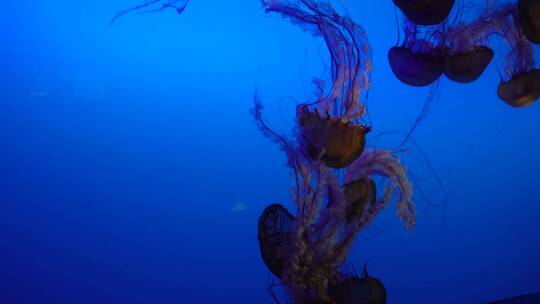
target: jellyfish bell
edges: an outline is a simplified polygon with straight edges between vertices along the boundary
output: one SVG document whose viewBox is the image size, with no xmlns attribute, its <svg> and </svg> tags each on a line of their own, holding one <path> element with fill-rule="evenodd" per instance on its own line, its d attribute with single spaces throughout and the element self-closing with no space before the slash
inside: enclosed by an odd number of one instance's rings
<svg viewBox="0 0 540 304">
<path fill-rule="evenodd" d="M 521 108 L 529 106 L 537 100 L 540 96 L 540 69 L 534 69 L 528 72 L 518 74 L 510 79 L 509 81 L 501 82 L 498 87 L 498 96 L 504 101 L 512 107 Z"/>
<path fill-rule="evenodd" d="M 416 24 L 421 25 L 434 25 L 440 23 L 446 19 L 452 10 L 455 0 L 393 0 L 394 4 L 404 13 L 407 18 Z"/>
<path fill-rule="evenodd" d="M 375 194 L 376 192 L 376 186 L 375 182 L 371 179 L 367 178 L 361 178 L 348 183 L 343 186 L 343 190 L 345 198 L 347 205 L 345 213 L 346 215 L 346 223 L 348 224 L 352 222 L 356 219 L 360 218 L 364 210 L 366 203 L 373 205 L 376 198 Z"/>
<path fill-rule="evenodd" d="M 338 169 L 344 168 L 356 160 L 362 153 L 365 147 L 365 134 L 371 130 L 367 127 L 341 119 L 334 118 L 327 115 L 322 115 L 316 110 L 311 112 L 306 105 L 300 105 L 297 112 L 300 129 L 300 141 L 308 155 L 314 160 L 321 159 L 327 167 Z"/>
<path fill-rule="evenodd" d="M 474 81 L 479 78 L 490 63 L 494 57 L 494 53 L 489 47 L 481 46 L 467 52 L 458 53 L 445 55 L 444 66 L 444 74 L 449 79 L 459 83 L 469 83 Z"/>
<path fill-rule="evenodd" d="M 524 34 L 531 43 L 540 44 L 540 1 L 536 0 L 518 0 L 518 18 L 520 26 Z"/>
<path fill-rule="evenodd" d="M 330 288 L 330 293 L 336 301 L 336 303 L 343 304 L 386 304 L 387 300 L 387 293 L 383 283 L 378 279 L 368 275 L 365 267 L 364 269 L 364 273 L 361 277 L 355 276 L 345 277 L 344 279 L 340 280 Z"/>
<path fill-rule="evenodd" d="M 388 54 L 388 57 L 392 71 L 399 80 L 404 83 L 411 86 L 420 87 L 429 85 L 436 81 L 441 75 L 444 69 L 444 64 L 442 58 L 437 54 L 432 52 L 422 53 L 413 52 L 412 49 L 404 46 L 396 46 L 391 48 Z"/>
<path fill-rule="evenodd" d="M 295 218 L 286 208 L 279 204 L 272 204 L 265 209 L 259 219 L 258 226 L 258 238 L 261 255 L 266 266 L 277 278 L 281 277 L 286 261 L 287 254 L 289 250 L 290 238 L 289 238 Z"/>
</svg>

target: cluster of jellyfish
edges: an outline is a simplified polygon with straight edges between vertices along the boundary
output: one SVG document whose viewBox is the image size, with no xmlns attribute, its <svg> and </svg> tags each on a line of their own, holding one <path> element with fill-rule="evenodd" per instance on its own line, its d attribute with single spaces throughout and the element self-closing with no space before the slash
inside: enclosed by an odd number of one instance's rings
<svg viewBox="0 0 540 304">
<path fill-rule="evenodd" d="M 388 54 L 390 65 L 396 77 L 405 84 L 418 87 L 430 85 L 437 81 L 443 74 L 450 80 L 460 83 L 470 83 L 479 78 L 496 55 L 490 45 L 494 38 L 500 38 L 509 47 L 497 92 L 499 98 L 511 106 L 519 108 L 531 105 L 540 97 L 540 70 L 536 68 L 532 44 L 540 44 L 540 0 L 519 0 L 515 2 L 508 2 L 495 5 L 488 1 L 485 8 L 474 18 L 466 22 L 459 19 L 467 8 L 455 6 L 455 0 L 424 1 L 402 0 L 393 0 L 394 4 L 400 9 L 404 16 L 403 25 L 404 40 L 399 45 L 391 48 Z"/>
<path fill-rule="evenodd" d="M 277 144 L 286 155 L 295 180 L 291 193 L 295 216 L 281 204 L 273 204 L 267 207 L 259 218 L 258 229 L 259 246 L 264 263 L 279 281 L 286 293 L 286 302 L 305 304 L 371 304 L 386 303 L 386 289 L 380 280 L 369 275 L 366 269 L 360 274 L 347 272 L 343 269 L 355 239 L 387 205 L 395 201 L 398 215 L 408 230 L 414 228 L 415 218 L 412 186 L 408 179 L 407 170 L 393 151 L 366 147 L 365 137 L 372 127 L 363 123 L 368 110 L 365 101 L 369 89 L 372 66 L 370 48 L 365 31 L 348 17 L 338 14 L 328 2 L 312 0 L 261 0 L 267 13 L 277 13 L 315 35 L 323 38 L 330 55 L 331 73 L 327 91 L 322 80 L 317 81 L 319 95 L 311 101 L 299 104 L 296 109 L 296 123 L 291 136 L 275 133 L 262 118 L 263 106 L 257 93 L 252 113 L 262 134 Z M 403 30 L 405 36 L 401 45 L 391 48 L 388 55 L 392 70 L 399 80 L 411 86 L 426 86 L 434 83 L 443 75 L 457 83 L 469 83 L 479 78 L 494 57 L 494 52 L 489 46 L 492 37 L 501 37 L 510 49 L 505 60 L 504 74 L 498 88 L 498 96 L 512 107 L 526 107 L 540 97 L 540 70 L 535 68 L 532 44 L 540 44 L 540 1 L 527 0 L 487 7 L 478 17 L 467 22 L 459 21 L 459 12 L 450 17 L 455 0 L 422 1 L 406 0 L 393 0 L 395 5 L 404 13 Z M 276 294 L 270 292 L 275 301 L 281 303 Z"/>
<path fill-rule="evenodd" d="M 286 303 L 313 304 L 386 303 L 386 289 L 380 280 L 369 275 L 366 269 L 360 274 L 342 270 L 352 245 L 359 233 L 368 226 L 381 211 L 392 202 L 396 201 L 398 216 L 409 230 L 415 225 L 415 216 L 412 186 L 408 179 L 406 168 L 392 151 L 367 147 L 365 137 L 372 127 L 363 123 L 367 110 L 365 99 L 369 88 L 372 65 L 370 48 L 365 31 L 348 17 L 338 14 L 329 3 L 309 0 L 292 1 L 284 0 L 262 0 L 266 11 L 280 14 L 311 33 L 324 39 L 331 58 L 331 74 L 327 90 L 323 81 L 316 81 L 319 93 L 314 100 L 299 104 L 296 109 L 296 123 L 291 136 L 275 133 L 262 118 L 263 105 L 256 93 L 252 112 L 259 129 L 266 137 L 278 144 L 287 157 L 287 164 L 292 170 L 295 182 L 291 190 L 292 200 L 295 206 L 294 215 L 281 204 L 272 204 L 265 209 L 258 221 L 258 237 L 261 254 L 266 266 L 278 279 L 286 294 Z M 272 293 L 275 301 L 281 303 L 277 295 Z"/>
<path fill-rule="evenodd" d="M 262 117 L 263 106 L 258 95 L 254 97 L 254 107 L 251 111 L 262 134 L 277 144 L 287 156 L 287 165 L 292 171 L 295 182 L 290 194 L 295 207 L 294 215 L 281 204 L 272 204 L 265 209 L 258 221 L 258 241 L 263 261 L 285 292 L 285 300 L 272 291 L 272 298 L 278 303 L 315 304 L 385 304 L 387 298 L 386 289 L 380 280 L 369 275 L 366 268 L 360 274 L 343 269 L 352 245 L 359 233 L 372 223 L 376 216 L 393 201 L 397 207 L 397 214 L 408 230 L 415 226 L 415 210 L 412 185 L 409 181 L 406 167 L 401 163 L 395 151 L 366 147 L 365 137 L 372 127 L 364 122 L 368 112 L 366 102 L 372 68 L 371 51 L 365 31 L 347 16 L 338 14 L 328 1 L 320 0 L 261 0 L 267 13 L 276 13 L 324 40 L 330 55 L 331 64 L 330 81 L 316 80 L 319 94 L 314 100 L 299 104 L 296 109 L 296 121 L 292 136 L 277 133 L 269 127 Z M 512 107 L 526 107 L 540 98 L 540 70 L 535 67 L 532 44 L 540 44 L 540 0 L 520 0 L 497 5 L 490 4 L 476 17 L 466 22 L 460 19 L 463 8 L 455 10 L 455 0 L 392 0 L 404 15 L 403 25 L 404 39 L 400 44 L 390 49 L 388 56 L 391 68 L 398 79 L 407 85 L 419 87 L 434 84 L 443 74 L 451 80 L 460 83 L 471 83 L 480 77 L 495 55 L 489 45 L 493 37 L 502 39 L 511 49 L 505 57 L 504 70 L 498 89 L 498 96 Z M 118 12 L 110 23 L 129 13 L 155 12 L 173 8 L 179 13 L 183 12 L 190 0 L 149 0 L 144 3 Z M 535 303 L 540 294 L 525 297 Z"/>
</svg>

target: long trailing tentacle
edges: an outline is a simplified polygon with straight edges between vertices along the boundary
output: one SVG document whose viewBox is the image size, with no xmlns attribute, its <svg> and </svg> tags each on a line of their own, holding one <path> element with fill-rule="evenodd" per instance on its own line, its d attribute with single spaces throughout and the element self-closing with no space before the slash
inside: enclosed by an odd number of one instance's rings
<svg viewBox="0 0 540 304">
<path fill-rule="evenodd" d="M 337 116 L 352 120 L 357 118 L 366 113 L 365 96 L 369 87 L 372 68 L 371 51 L 364 28 L 355 23 L 348 17 L 339 15 L 329 3 L 309 0 L 292 1 L 282 0 L 261 0 L 267 12 L 276 12 L 315 35 L 323 37 L 330 53 L 331 65 L 331 89 L 325 94 L 321 94 L 315 104 L 322 113 L 330 112 Z M 315 80 L 319 91 L 323 86 L 322 80 Z"/>
<path fill-rule="evenodd" d="M 159 12 L 168 9 L 172 8 L 176 10 L 178 14 L 182 14 L 189 2 L 189 0 L 169 0 L 165 1 L 161 0 L 146 0 L 145 3 L 140 4 L 129 8 L 118 11 L 108 23 L 112 24 L 121 17 L 127 14 L 132 13 L 142 13 Z"/>
</svg>

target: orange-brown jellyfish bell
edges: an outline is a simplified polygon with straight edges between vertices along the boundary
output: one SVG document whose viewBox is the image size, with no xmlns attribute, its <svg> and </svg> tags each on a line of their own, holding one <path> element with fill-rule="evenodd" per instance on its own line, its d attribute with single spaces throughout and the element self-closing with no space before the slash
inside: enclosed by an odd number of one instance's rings
<svg viewBox="0 0 540 304">
<path fill-rule="evenodd" d="M 519 22 L 522 30 L 524 34 L 531 43 L 540 44 L 540 0 L 518 0 L 518 10 Z"/>
<path fill-rule="evenodd" d="M 403 12 L 408 19 L 418 25 L 434 25 L 440 23 L 446 19 L 450 13 L 454 4 L 455 0 L 393 0 L 394 4 Z"/>
<path fill-rule="evenodd" d="M 406 47 L 401 46 L 391 47 L 388 56 L 391 68 L 396 77 L 402 82 L 411 86 L 420 87 L 429 85 L 436 81 L 440 76 L 443 73 L 444 65 L 442 58 L 434 53 L 416 53 Z"/>
<path fill-rule="evenodd" d="M 321 159 L 327 167 L 338 169 L 344 168 L 356 160 L 362 153 L 365 147 L 365 134 L 371 130 L 367 127 L 342 119 L 334 118 L 329 115 L 322 116 L 317 110 L 311 112 L 306 105 L 300 105 L 298 109 L 298 120 L 300 128 L 300 142 L 304 150 L 312 159 L 316 160 Z"/>
<path fill-rule="evenodd" d="M 368 204 L 372 205 L 375 203 L 376 195 L 376 186 L 375 182 L 371 179 L 366 178 L 362 178 L 350 182 L 344 185 L 343 189 L 345 197 L 347 203 L 346 210 L 346 223 L 348 224 L 352 222 L 356 219 L 360 218 L 364 210 L 365 205 Z"/>
<path fill-rule="evenodd" d="M 498 96 L 508 104 L 514 107 L 519 108 L 525 107 L 530 105 L 540 97 L 540 70 L 534 69 L 528 72 L 519 74 L 513 77 L 508 81 L 500 83 L 498 87 Z"/>
<path fill-rule="evenodd" d="M 494 52 L 488 47 L 482 46 L 468 52 L 452 54 L 448 54 L 445 56 L 444 73 L 449 79 L 459 83 L 469 83 L 474 81 L 479 78 L 492 60 L 494 56 Z"/>
<path fill-rule="evenodd" d="M 258 222 L 258 237 L 261 254 L 264 262 L 268 269 L 277 277 L 281 277 L 287 259 L 290 244 L 290 240 L 289 236 L 292 228 L 295 217 L 289 213 L 286 208 L 279 204 L 272 204 L 265 209 Z"/>
</svg>

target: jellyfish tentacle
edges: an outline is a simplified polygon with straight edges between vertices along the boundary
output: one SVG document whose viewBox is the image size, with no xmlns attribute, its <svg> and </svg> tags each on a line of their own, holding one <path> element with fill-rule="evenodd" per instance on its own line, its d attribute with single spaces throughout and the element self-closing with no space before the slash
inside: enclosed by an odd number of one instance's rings
<svg viewBox="0 0 540 304">
<path fill-rule="evenodd" d="M 158 12 L 163 11 L 169 8 L 174 8 L 177 12 L 179 14 L 183 13 L 184 10 L 188 4 L 190 0 L 170 0 L 166 1 L 160 0 L 146 0 L 145 3 L 140 4 L 129 8 L 118 11 L 109 22 L 109 24 L 113 24 L 117 20 L 125 15 L 132 13 L 147 13 Z M 161 7 L 151 9 L 149 8 L 153 6 L 161 2 L 165 3 L 161 3 Z"/>
</svg>

